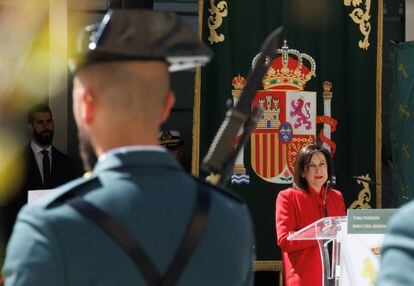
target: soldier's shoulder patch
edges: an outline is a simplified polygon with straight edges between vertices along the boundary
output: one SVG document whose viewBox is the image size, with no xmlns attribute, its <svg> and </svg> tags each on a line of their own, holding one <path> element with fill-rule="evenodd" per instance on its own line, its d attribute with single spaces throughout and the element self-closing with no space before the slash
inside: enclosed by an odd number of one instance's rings
<svg viewBox="0 0 414 286">
<path fill-rule="evenodd" d="M 99 184 L 99 177 L 93 176 L 87 177 L 82 177 L 72 181 L 56 189 L 55 194 L 51 195 L 45 203 L 45 208 L 52 208 L 57 206 L 76 196 L 81 195 L 91 190 L 95 189 L 95 185 L 98 186 Z"/>
</svg>

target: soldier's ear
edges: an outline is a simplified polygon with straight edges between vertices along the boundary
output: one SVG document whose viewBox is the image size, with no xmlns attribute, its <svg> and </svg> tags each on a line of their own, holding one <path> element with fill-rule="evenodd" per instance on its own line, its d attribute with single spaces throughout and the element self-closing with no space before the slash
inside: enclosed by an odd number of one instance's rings
<svg viewBox="0 0 414 286">
<path fill-rule="evenodd" d="M 82 93 L 81 100 L 81 117 L 84 122 L 88 125 L 90 125 L 93 121 L 95 117 L 96 103 L 96 97 L 92 92 L 92 91 L 88 89 L 84 89 L 84 92 Z"/>
<path fill-rule="evenodd" d="M 168 93 L 164 102 L 163 107 L 161 113 L 160 120 L 160 124 L 164 123 L 167 119 L 173 106 L 175 102 L 175 96 L 174 92 L 170 89 L 168 92 Z"/>
</svg>

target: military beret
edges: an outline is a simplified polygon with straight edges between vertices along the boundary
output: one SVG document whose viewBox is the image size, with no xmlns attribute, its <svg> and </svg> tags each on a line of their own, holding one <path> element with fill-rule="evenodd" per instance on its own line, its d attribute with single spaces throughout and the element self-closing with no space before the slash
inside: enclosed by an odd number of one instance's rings
<svg viewBox="0 0 414 286">
<path fill-rule="evenodd" d="M 163 130 L 159 135 L 159 139 L 160 145 L 165 147 L 168 148 L 175 148 L 179 147 L 183 145 L 183 141 L 180 135 L 179 131 L 175 130 Z"/>
<path fill-rule="evenodd" d="M 113 9 L 108 11 L 100 23 L 85 27 L 79 37 L 77 46 L 69 61 L 69 68 L 75 73 L 84 66 L 93 63 L 111 61 L 134 60 L 162 60 L 168 63 L 170 72 L 194 68 L 208 63 L 212 56 L 211 50 L 205 45 L 198 38 L 182 20 L 175 13 L 135 9 Z"/>
</svg>

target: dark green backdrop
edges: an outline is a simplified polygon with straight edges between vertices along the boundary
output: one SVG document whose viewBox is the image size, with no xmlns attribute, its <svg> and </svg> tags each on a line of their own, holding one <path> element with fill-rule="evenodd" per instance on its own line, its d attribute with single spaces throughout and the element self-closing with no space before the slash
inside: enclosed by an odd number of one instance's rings
<svg viewBox="0 0 414 286">
<path fill-rule="evenodd" d="M 368 191 L 362 192 L 363 187 L 352 176 L 368 175 L 373 180 L 380 182 L 380 161 L 376 163 L 376 158 L 381 142 L 381 123 L 380 119 L 381 106 L 377 99 L 380 95 L 377 91 L 377 76 L 381 75 L 376 60 L 381 59 L 378 54 L 381 49 L 378 45 L 378 30 L 381 30 L 381 17 L 378 22 L 378 6 L 381 10 L 382 1 L 346 1 L 318 0 L 311 1 L 289 0 L 266 0 L 258 1 L 238 0 L 216 1 L 205 0 L 200 6 L 203 40 L 210 45 L 215 54 L 211 63 L 198 74 L 198 84 L 196 88 L 193 143 L 193 172 L 199 174 L 199 164 L 224 117 L 226 101 L 231 98 L 231 80 L 239 74 L 246 77 L 250 67 L 252 58 L 256 55 L 265 37 L 280 24 L 285 28 L 282 38 L 288 41 L 289 48 L 308 54 L 315 59 L 317 68 L 316 73 L 317 77 L 309 81 L 305 90 L 318 92 L 318 115 L 323 115 L 322 82 L 328 79 L 333 85 L 332 116 L 338 120 L 337 131 L 331 135 L 337 145 L 337 149 L 334 161 L 337 178 L 336 188 L 343 192 L 347 206 L 377 208 L 381 203 L 374 187 L 370 186 Z M 274 203 L 278 192 L 288 186 L 267 183 L 256 176 L 249 165 L 250 146 L 245 146 L 245 166 L 250 176 L 250 184 L 229 187 L 242 195 L 249 204 L 256 227 L 258 260 L 274 259 L 280 257 L 276 242 L 274 222 Z M 349 16 L 352 12 L 367 16 L 363 27 L 371 27 L 367 39 L 369 46 L 362 49 L 359 44 L 364 38 L 359 25 Z M 208 22 L 217 24 L 214 31 L 225 36 L 222 42 L 209 42 L 210 32 Z M 222 12 L 213 11 L 214 6 L 220 8 Z M 227 10 L 227 16 L 219 17 L 223 12 Z"/>
</svg>

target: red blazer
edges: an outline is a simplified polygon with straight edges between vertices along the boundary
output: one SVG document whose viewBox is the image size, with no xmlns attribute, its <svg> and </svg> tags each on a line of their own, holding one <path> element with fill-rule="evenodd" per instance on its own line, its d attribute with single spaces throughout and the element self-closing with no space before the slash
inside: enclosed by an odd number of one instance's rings
<svg viewBox="0 0 414 286">
<path fill-rule="evenodd" d="M 276 212 L 275 217 L 277 238 L 277 242 L 282 252 L 282 257 L 283 261 L 285 285 L 289 286 L 294 285 L 322 285 L 322 271 L 321 260 L 318 245 L 316 241 L 288 241 L 287 237 L 289 233 L 299 230 L 323 217 L 324 217 L 323 208 L 323 196 L 325 191 L 324 187 L 319 194 L 312 189 L 308 192 L 292 188 L 279 192 L 276 202 Z M 330 189 L 327 196 L 326 203 L 328 216 L 345 216 L 345 207 L 342 195 L 339 191 Z"/>
</svg>

